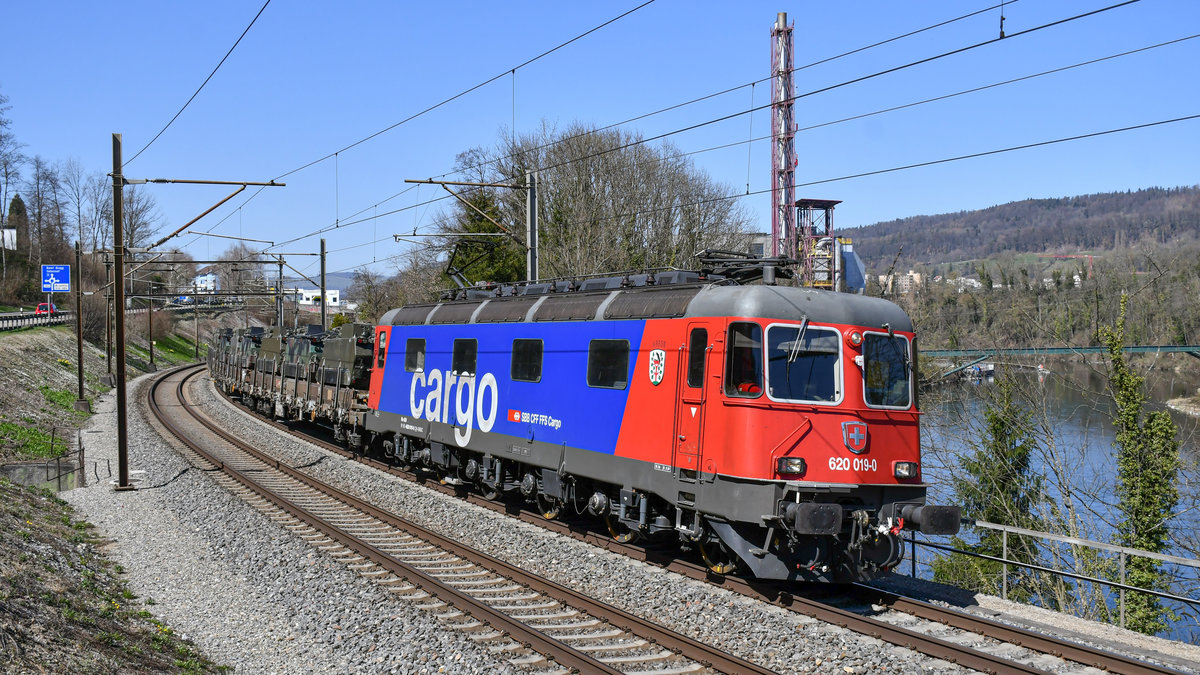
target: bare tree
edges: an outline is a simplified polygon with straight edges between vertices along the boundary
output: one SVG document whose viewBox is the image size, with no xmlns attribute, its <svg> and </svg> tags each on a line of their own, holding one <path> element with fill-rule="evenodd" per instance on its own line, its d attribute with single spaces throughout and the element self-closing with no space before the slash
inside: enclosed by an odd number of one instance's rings
<svg viewBox="0 0 1200 675">
<path fill-rule="evenodd" d="M 132 248 L 142 247 L 148 244 L 161 227 L 163 219 L 158 210 L 156 201 L 150 193 L 140 189 L 135 185 L 128 185 L 123 188 L 123 223 L 125 246 Z"/>
<path fill-rule="evenodd" d="M 111 231 L 112 210 L 111 205 L 111 187 L 105 175 L 97 171 L 87 173 L 77 159 L 72 158 L 65 161 L 59 169 L 66 206 L 69 210 L 76 232 L 76 238 L 92 251 L 108 245 L 107 239 Z"/>
<path fill-rule="evenodd" d="M 29 220 L 30 231 L 29 242 L 29 259 L 39 265 L 51 258 L 56 253 L 54 249 L 62 215 L 61 209 L 57 199 L 59 178 L 52 165 L 40 156 L 35 156 L 30 163 L 31 173 L 25 187 L 27 197 L 26 204 Z"/>
<path fill-rule="evenodd" d="M 560 277 L 648 268 L 689 266 L 696 253 L 705 248 L 747 250 L 749 220 L 737 201 L 727 198 L 733 191 L 711 180 L 670 144 L 645 144 L 640 135 L 616 130 L 597 130 L 577 123 L 560 132 L 548 126 L 513 140 L 506 135 L 494 150 L 472 149 L 458 156 L 458 171 L 469 181 L 522 184 L 528 171 L 539 172 L 538 209 L 541 277 Z M 482 201 L 494 206 L 499 223 L 511 225 L 518 239 L 523 239 L 526 206 L 524 190 L 490 188 L 470 193 L 471 202 Z M 469 210 L 458 204 L 442 215 L 440 229 L 445 233 L 461 232 L 472 217 Z M 514 245 L 523 254 L 523 242 Z M 444 257 L 448 247 L 436 252 Z"/>
<path fill-rule="evenodd" d="M 256 289 L 266 286 L 262 256 L 254 249 L 244 242 L 236 242 L 216 259 L 223 261 L 228 261 L 232 264 L 224 264 L 216 266 L 216 271 L 219 289 L 226 291 L 242 291 L 252 287 Z"/>
<path fill-rule="evenodd" d="M 383 313 L 399 304 L 400 287 L 397 277 L 387 277 L 364 266 L 354 272 L 353 282 L 347 292 L 348 296 L 358 303 L 357 318 L 372 323 L 376 322 Z"/>
</svg>

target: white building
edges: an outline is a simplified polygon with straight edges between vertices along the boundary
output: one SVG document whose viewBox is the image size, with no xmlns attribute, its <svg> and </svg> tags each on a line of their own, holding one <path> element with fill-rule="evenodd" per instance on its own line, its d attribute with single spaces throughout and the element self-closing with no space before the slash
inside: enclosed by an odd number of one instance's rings
<svg viewBox="0 0 1200 675">
<path fill-rule="evenodd" d="M 200 270 L 200 274 L 193 278 L 193 286 L 197 293 L 215 293 L 218 289 L 218 281 L 217 274 L 213 271 L 211 267 L 206 267 Z"/>
<path fill-rule="evenodd" d="M 295 296 L 298 303 L 302 305 L 320 305 L 319 299 L 321 294 L 319 289 L 301 289 L 297 288 L 295 291 Z M 330 306 L 336 306 L 340 305 L 340 291 L 335 289 L 326 289 L 326 303 Z"/>
</svg>

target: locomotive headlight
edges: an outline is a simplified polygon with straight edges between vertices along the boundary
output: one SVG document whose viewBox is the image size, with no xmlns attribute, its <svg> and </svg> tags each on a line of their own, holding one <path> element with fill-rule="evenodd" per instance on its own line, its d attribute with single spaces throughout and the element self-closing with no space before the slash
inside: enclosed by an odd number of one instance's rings
<svg viewBox="0 0 1200 675">
<path fill-rule="evenodd" d="M 859 347 L 863 340 L 862 333 L 856 330 L 852 330 L 846 333 L 845 337 L 847 344 L 853 347 Z"/>
<path fill-rule="evenodd" d="M 894 476 L 899 479 L 915 478 L 918 476 L 919 466 L 917 462 L 894 462 Z"/>
<path fill-rule="evenodd" d="M 776 472 L 779 474 L 804 474 L 806 471 L 806 463 L 803 457 L 782 457 L 777 460 L 777 465 Z"/>
</svg>

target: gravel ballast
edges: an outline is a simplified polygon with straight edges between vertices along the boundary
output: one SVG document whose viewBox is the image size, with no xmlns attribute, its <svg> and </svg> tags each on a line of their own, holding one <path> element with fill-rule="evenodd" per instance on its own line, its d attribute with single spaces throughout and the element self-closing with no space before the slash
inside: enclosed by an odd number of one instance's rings
<svg viewBox="0 0 1200 675">
<path fill-rule="evenodd" d="M 445 631 L 429 613 L 355 574 L 221 488 L 201 471 L 191 468 L 143 419 L 141 399 L 149 378 L 142 378 L 129 386 L 128 451 L 132 470 L 146 472 L 136 491 L 116 493 L 108 482 L 68 492 L 62 495 L 113 541 L 106 553 L 125 568 L 131 590 L 155 601 L 153 611 L 195 641 L 211 659 L 245 673 L 349 672 L 448 672 L 481 673 L 509 672 L 513 669 L 461 634 Z M 115 396 L 103 400 L 83 438 L 89 460 L 110 457 L 116 467 Z"/>
<path fill-rule="evenodd" d="M 213 483 L 203 472 L 191 468 L 141 420 L 140 406 L 130 414 L 130 455 L 133 468 L 148 471 L 139 492 L 115 493 L 108 484 L 63 495 L 116 542 L 108 554 L 127 568 L 131 588 L 158 601 L 156 612 L 191 638 L 215 661 L 232 665 L 240 672 L 502 672 L 514 668 L 463 636 L 448 630 L 432 616 L 356 575 Z M 319 478 L 405 518 L 635 614 L 783 673 L 968 672 L 960 667 L 664 571 L 390 476 L 284 435 L 225 401 L 206 379 L 193 390 L 206 411 L 230 431 L 255 441 L 259 448 Z M 90 460 L 116 451 L 113 406 L 106 398 L 85 441 Z M 131 401 L 143 395 L 139 386 L 131 388 Z M 1062 672 L 1097 672 L 1079 667 Z"/>
</svg>

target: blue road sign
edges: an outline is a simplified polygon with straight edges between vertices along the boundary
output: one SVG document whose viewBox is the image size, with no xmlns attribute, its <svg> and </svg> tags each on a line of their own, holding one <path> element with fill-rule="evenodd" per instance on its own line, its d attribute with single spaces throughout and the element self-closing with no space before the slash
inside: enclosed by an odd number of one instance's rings
<svg viewBox="0 0 1200 675">
<path fill-rule="evenodd" d="M 70 265 L 42 265 L 42 293 L 70 292 L 71 288 L 70 273 Z"/>
</svg>

